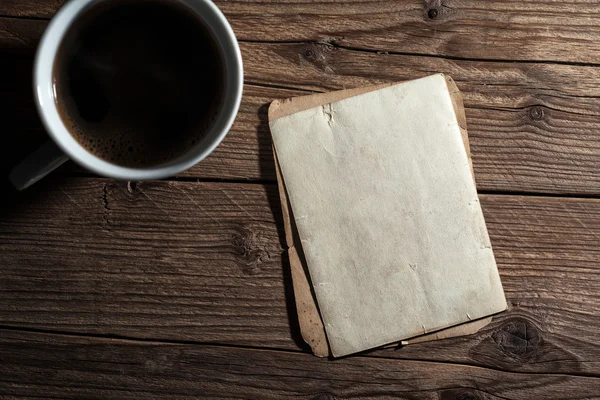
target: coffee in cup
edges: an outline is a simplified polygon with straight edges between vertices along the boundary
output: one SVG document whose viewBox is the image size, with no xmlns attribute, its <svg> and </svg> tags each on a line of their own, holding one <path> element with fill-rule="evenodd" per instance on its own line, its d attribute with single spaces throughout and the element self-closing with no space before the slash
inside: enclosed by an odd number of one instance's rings
<svg viewBox="0 0 600 400">
<path fill-rule="evenodd" d="M 151 167 L 169 162 L 181 156 L 200 142 L 214 124 L 222 107 L 226 83 L 223 58 L 216 39 L 210 31 L 190 8 L 178 1 L 164 0 L 114 0 L 92 4 L 66 32 L 53 66 L 54 96 L 59 115 L 70 134 L 90 153 L 108 162 L 125 167 L 142 168 Z"/>
<path fill-rule="evenodd" d="M 50 21 L 40 41 L 35 58 L 33 76 L 34 97 L 39 116 L 51 139 L 16 165 L 8 176 L 18 191 L 29 187 L 70 159 L 89 171 L 104 177 L 133 181 L 160 179 L 176 175 L 190 168 L 211 154 L 227 134 L 233 124 L 241 102 L 243 87 L 243 65 L 240 49 L 234 33 L 225 16 L 211 0 L 68 0 Z"/>
</svg>

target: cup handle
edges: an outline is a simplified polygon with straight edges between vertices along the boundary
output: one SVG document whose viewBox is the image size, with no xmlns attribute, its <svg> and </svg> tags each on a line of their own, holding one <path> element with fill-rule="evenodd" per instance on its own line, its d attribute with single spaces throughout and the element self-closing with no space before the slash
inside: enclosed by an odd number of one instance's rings
<svg viewBox="0 0 600 400">
<path fill-rule="evenodd" d="M 70 158 L 51 140 L 49 140 L 37 150 L 29 155 L 11 170 L 9 177 L 10 180 L 17 190 L 22 191 L 35 183 L 66 162 Z"/>
</svg>

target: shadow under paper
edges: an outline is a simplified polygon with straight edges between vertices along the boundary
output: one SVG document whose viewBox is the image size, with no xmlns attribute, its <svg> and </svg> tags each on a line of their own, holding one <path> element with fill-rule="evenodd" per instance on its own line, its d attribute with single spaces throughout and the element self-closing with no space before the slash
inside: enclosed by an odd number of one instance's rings
<svg viewBox="0 0 600 400">
<path fill-rule="evenodd" d="M 288 257 L 284 226 L 281 207 L 281 201 L 276 182 L 274 160 L 272 149 L 272 141 L 268 121 L 268 110 L 270 103 L 262 105 L 258 111 L 258 117 L 261 122 L 257 126 L 257 135 L 259 146 L 259 166 L 261 174 L 265 181 L 268 185 L 267 189 L 269 206 L 273 215 L 275 220 L 280 244 L 282 248 L 286 249 L 281 255 L 282 263 L 282 270 L 285 300 L 290 332 L 290 336 L 298 347 L 305 351 L 310 351 L 310 347 L 303 340 L 300 329 L 292 280 L 290 262 Z"/>
</svg>

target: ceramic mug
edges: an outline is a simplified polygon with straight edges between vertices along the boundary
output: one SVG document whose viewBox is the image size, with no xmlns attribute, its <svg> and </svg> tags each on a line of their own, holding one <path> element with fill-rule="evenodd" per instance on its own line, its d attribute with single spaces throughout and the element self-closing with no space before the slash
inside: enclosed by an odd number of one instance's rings
<svg viewBox="0 0 600 400">
<path fill-rule="evenodd" d="M 10 179 L 17 189 L 21 190 L 35 183 L 69 159 L 99 175 L 116 179 L 137 181 L 163 178 L 177 174 L 191 167 L 209 155 L 219 144 L 228 132 L 237 114 L 242 95 L 243 81 L 243 69 L 241 55 L 238 43 L 232 29 L 221 11 L 209 0 L 175 0 L 193 11 L 196 15 L 213 34 L 222 54 L 226 80 L 223 105 L 213 127 L 198 144 L 192 147 L 180 157 L 159 166 L 144 168 L 135 168 L 119 166 L 104 160 L 92 154 L 76 141 L 60 118 L 55 100 L 53 82 L 53 67 L 61 43 L 67 31 L 88 8 L 104 0 L 72 0 L 63 6 L 49 24 L 40 42 L 35 59 L 33 80 L 35 101 L 41 119 L 52 140 L 30 155 L 12 170 Z"/>
</svg>

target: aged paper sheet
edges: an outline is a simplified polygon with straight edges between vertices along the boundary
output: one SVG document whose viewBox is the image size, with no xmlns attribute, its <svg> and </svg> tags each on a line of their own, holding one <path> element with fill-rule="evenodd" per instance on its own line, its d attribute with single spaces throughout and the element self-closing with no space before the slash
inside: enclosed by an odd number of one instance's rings
<svg viewBox="0 0 600 400">
<path fill-rule="evenodd" d="M 316 356 L 323 357 L 330 355 L 330 352 L 320 314 L 317 308 L 315 295 L 310 285 L 306 264 L 288 202 L 285 186 L 278 164 L 276 153 L 273 149 L 279 191 L 291 274 L 299 325 L 302 337 L 309 345 Z M 300 111 L 376 90 L 399 83 L 388 83 L 371 86 L 316 94 L 273 101 L 269 108 L 269 121 L 284 117 Z M 463 323 L 428 334 L 422 335 L 402 341 L 402 345 L 417 343 L 473 334 L 489 324 L 492 320 L 492 316 L 481 319 Z M 472 169 L 466 119 L 462 97 L 460 91 L 451 77 L 445 76 L 447 86 L 452 100 L 453 106 L 461 131 L 462 138 Z M 393 343 L 383 347 L 394 347 L 399 343 Z"/>
<path fill-rule="evenodd" d="M 467 157 L 444 77 L 437 75 L 305 111 L 272 121 L 272 133 L 319 305 L 333 354 L 340 356 L 486 316 L 506 308 L 505 302 L 471 175 Z"/>
</svg>

